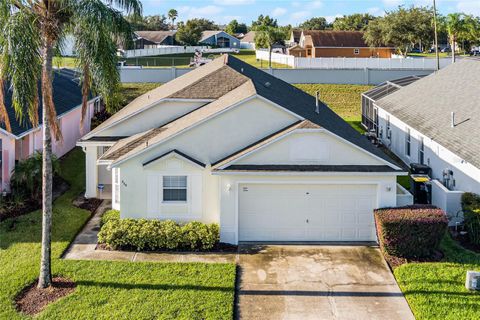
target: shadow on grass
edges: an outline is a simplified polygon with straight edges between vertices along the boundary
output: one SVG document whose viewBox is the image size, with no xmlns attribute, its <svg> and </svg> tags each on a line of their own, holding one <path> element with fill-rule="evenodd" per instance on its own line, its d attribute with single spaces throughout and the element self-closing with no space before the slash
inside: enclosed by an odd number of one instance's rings
<svg viewBox="0 0 480 320">
<path fill-rule="evenodd" d="M 191 285 L 159 284 L 129 283 L 107 282 L 90 281 L 86 280 L 76 281 L 77 286 L 90 286 L 106 288 L 110 288 L 130 290 L 134 289 L 149 290 L 184 290 L 207 291 L 233 292 L 235 288 L 223 287 L 206 286 L 196 285 Z"/>
</svg>

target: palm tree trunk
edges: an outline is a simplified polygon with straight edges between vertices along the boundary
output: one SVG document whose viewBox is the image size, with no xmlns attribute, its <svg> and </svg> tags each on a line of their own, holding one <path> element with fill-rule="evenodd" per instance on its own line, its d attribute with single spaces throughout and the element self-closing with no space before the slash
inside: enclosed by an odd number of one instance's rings
<svg viewBox="0 0 480 320">
<path fill-rule="evenodd" d="M 455 53 L 455 47 L 456 37 L 454 36 L 452 36 L 452 42 L 451 46 L 452 56 L 452 63 L 455 63 L 455 58 L 456 60 Z"/>
<path fill-rule="evenodd" d="M 38 286 L 40 288 L 45 288 L 51 286 L 52 279 L 51 272 L 51 238 L 52 216 L 52 147 L 50 126 L 48 112 L 49 99 L 52 95 L 52 62 L 53 58 L 52 49 L 52 42 L 45 36 L 44 41 L 42 75 L 42 110 L 43 132 L 42 190 L 42 240 L 40 272 Z"/>
</svg>

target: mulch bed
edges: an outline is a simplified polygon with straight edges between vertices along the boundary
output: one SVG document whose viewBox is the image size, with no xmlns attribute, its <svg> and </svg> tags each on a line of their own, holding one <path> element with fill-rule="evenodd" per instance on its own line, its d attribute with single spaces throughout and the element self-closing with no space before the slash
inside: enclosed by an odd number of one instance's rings
<svg viewBox="0 0 480 320">
<path fill-rule="evenodd" d="M 81 195 L 74 200 L 73 203 L 76 207 L 90 211 L 92 213 L 94 213 L 98 208 L 101 204 L 103 200 L 96 198 L 90 198 L 88 199 Z"/>
<path fill-rule="evenodd" d="M 0 211 L 0 222 L 6 219 L 18 217 L 22 215 L 27 214 L 33 211 L 41 209 L 41 204 L 37 201 L 30 199 L 25 199 L 20 206 L 10 208 L 8 211 Z M 54 176 L 53 181 L 52 200 L 55 201 L 59 197 L 65 193 L 69 188 L 69 184 L 62 178 L 58 176 Z"/>
<path fill-rule="evenodd" d="M 38 280 L 21 291 L 19 295 L 15 299 L 17 310 L 27 315 L 35 315 L 42 311 L 46 306 L 71 293 L 75 290 L 76 285 L 72 280 L 62 277 L 56 277 L 52 279 L 52 286 L 48 288 L 42 289 L 37 288 Z"/>
<path fill-rule="evenodd" d="M 470 242 L 470 240 L 468 236 L 468 234 L 455 231 L 455 229 L 454 228 L 450 228 L 450 234 L 455 241 L 461 246 L 466 249 L 472 251 L 476 253 L 480 253 L 480 246 L 474 244 Z"/>
<path fill-rule="evenodd" d="M 212 249 L 204 251 L 196 250 L 198 251 L 192 250 L 179 249 L 173 250 L 161 250 L 159 251 L 143 250 L 144 252 L 163 253 L 235 253 L 238 251 L 238 247 L 239 246 L 221 242 L 215 245 Z M 137 252 L 134 249 L 126 247 L 113 250 L 107 245 L 102 243 L 98 243 L 96 249 L 97 250 L 120 251 Z"/>
<path fill-rule="evenodd" d="M 393 256 L 389 255 L 382 250 L 383 255 L 386 261 L 392 270 L 404 264 L 409 263 L 415 263 L 434 262 L 438 262 L 442 260 L 444 256 L 443 252 L 437 250 L 431 257 L 420 259 L 408 259 L 406 258 Z"/>
</svg>

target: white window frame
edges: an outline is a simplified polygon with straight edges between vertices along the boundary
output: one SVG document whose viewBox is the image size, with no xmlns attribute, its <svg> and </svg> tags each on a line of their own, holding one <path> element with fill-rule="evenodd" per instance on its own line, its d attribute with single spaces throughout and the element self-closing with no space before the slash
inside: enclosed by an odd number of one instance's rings
<svg viewBox="0 0 480 320">
<path fill-rule="evenodd" d="M 162 203 L 167 204 L 186 204 L 188 203 L 189 183 L 189 179 L 188 175 L 182 174 L 170 174 L 168 175 L 164 175 L 161 177 L 162 185 L 162 191 L 161 189 L 162 195 Z M 185 189 L 185 200 L 165 200 L 164 195 L 164 191 L 165 189 L 170 190 L 181 190 Z M 164 182 L 165 177 L 185 177 L 185 187 L 165 187 Z"/>
<path fill-rule="evenodd" d="M 412 156 L 411 155 L 411 132 L 410 128 L 407 127 L 405 133 L 405 155 L 408 157 Z"/>
<path fill-rule="evenodd" d="M 418 161 L 420 164 L 424 164 L 425 160 L 425 153 L 424 138 L 423 136 L 419 136 L 418 143 Z"/>
</svg>

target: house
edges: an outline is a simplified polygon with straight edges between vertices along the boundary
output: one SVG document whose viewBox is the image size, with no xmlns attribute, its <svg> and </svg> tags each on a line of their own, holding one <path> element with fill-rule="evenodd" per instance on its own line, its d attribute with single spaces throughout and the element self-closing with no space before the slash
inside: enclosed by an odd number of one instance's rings
<svg viewBox="0 0 480 320">
<path fill-rule="evenodd" d="M 290 32 L 290 37 L 289 39 L 285 41 L 288 46 L 294 46 L 299 44 L 301 35 L 302 34 L 302 30 L 298 29 L 292 29 L 291 34 Z"/>
<path fill-rule="evenodd" d="M 111 196 L 113 208 L 119 209 L 123 218 L 172 219 L 178 221 L 216 222 L 220 225 L 221 241 L 231 243 L 242 241 L 376 241 L 373 208 L 397 205 L 397 176 L 406 174 L 394 162 L 323 103 L 297 88 L 232 56 L 224 55 L 209 63 L 142 95 L 82 138 L 78 143 L 86 153 L 86 197 Z"/>
<path fill-rule="evenodd" d="M 256 32 L 254 31 L 250 31 L 244 35 L 240 42 L 240 48 L 243 49 L 250 49 L 254 50 L 255 48 L 255 36 Z"/>
<path fill-rule="evenodd" d="M 58 157 L 60 157 L 75 147 L 77 140 L 90 130 L 90 120 L 96 109 L 100 109 L 100 102 L 98 97 L 93 97 L 89 100 L 86 117 L 83 126 L 80 128 L 82 94 L 77 75 L 73 70 L 65 69 L 54 70 L 53 83 L 53 98 L 63 139 L 63 142 L 52 140 L 52 151 Z M 42 149 L 42 132 L 41 128 L 42 114 L 41 105 L 39 108 L 39 116 L 40 126 L 33 127 L 27 116 L 23 122 L 16 118 L 12 103 L 12 91 L 8 89 L 9 85 L 5 84 L 5 103 L 11 127 L 11 132 L 8 132 L 4 123 L 0 124 L 0 146 L 1 150 L 0 157 L 1 168 L 0 173 L 1 191 L 10 191 L 10 179 L 16 163 L 21 160 L 26 159 L 36 151 Z"/>
<path fill-rule="evenodd" d="M 223 48 L 240 48 L 240 40 L 229 34 L 223 31 L 219 30 L 210 30 L 208 31 L 203 31 L 202 36 L 199 42 L 201 44 Z"/>
<path fill-rule="evenodd" d="M 176 31 L 135 31 L 134 46 L 135 49 L 143 49 L 156 48 L 162 46 L 166 46 L 170 45 L 171 46 L 175 44 L 175 37 Z"/>
<path fill-rule="evenodd" d="M 371 57 L 390 58 L 395 49 L 395 48 L 386 46 L 378 47 L 369 47 L 365 42 L 363 37 L 364 33 L 360 31 L 344 31 L 322 30 L 302 30 L 298 44 L 300 47 L 304 48 L 305 52 L 302 56 L 311 57 L 351 57 L 366 58 Z"/>
<path fill-rule="evenodd" d="M 461 194 L 468 191 L 480 194 L 480 93 L 478 82 L 471 79 L 477 79 L 480 74 L 480 59 L 462 59 L 462 60 L 426 77 L 411 77 L 385 83 L 364 93 L 362 97 L 362 123 L 376 134 L 382 143 L 397 155 L 405 164 L 418 163 L 427 165 L 432 169 L 431 194 L 433 204 L 445 210 L 450 216 L 452 220 L 456 220 L 461 208 L 460 203 Z"/>
</svg>

